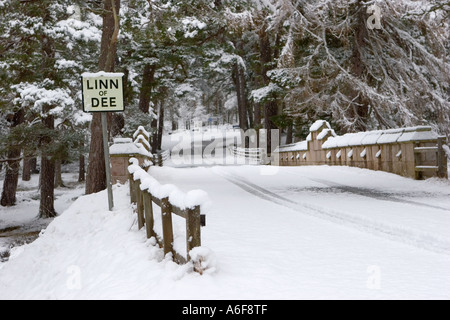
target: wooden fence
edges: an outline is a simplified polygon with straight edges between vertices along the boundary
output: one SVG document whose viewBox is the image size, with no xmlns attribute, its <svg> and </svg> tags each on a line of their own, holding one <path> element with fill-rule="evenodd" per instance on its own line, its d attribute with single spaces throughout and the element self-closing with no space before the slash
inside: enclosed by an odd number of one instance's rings
<svg viewBox="0 0 450 320">
<path fill-rule="evenodd" d="M 447 172 L 447 160 L 445 152 L 443 146 L 446 140 L 446 137 L 438 137 L 436 145 L 426 146 L 428 147 L 422 147 L 418 142 L 414 146 L 415 168 L 415 179 L 419 180 L 424 178 L 424 172 L 430 172 L 440 178 L 446 178 L 448 173 Z M 427 159 L 431 159 L 431 163 L 427 162 L 426 163 Z M 434 160 L 436 162 L 433 164 Z"/>
<path fill-rule="evenodd" d="M 326 121 L 318 121 L 311 127 L 310 134 L 306 141 L 286 146 L 280 147 L 278 151 L 279 164 L 283 166 L 326 165 L 335 166 L 348 166 L 388 172 L 411 178 L 422 179 L 433 177 L 448 178 L 447 159 L 443 146 L 446 142 L 446 137 L 440 137 L 432 131 L 432 127 L 417 127 L 365 132 L 337 136 Z"/>
<path fill-rule="evenodd" d="M 156 154 L 153 155 L 153 162 L 155 166 L 157 166 L 162 167 L 166 161 L 170 159 L 170 151 L 168 150 L 164 151 L 161 151 Z"/>
<path fill-rule="evenodd" d="M 262 148 L 241 148 L 234 146 L 230 146 L 230 152 L 234 157 L 243 159 L 248 160 L 250 164 L 254 164 L 259 165 L 266 164 L 267 158 L 266 150 Z"/>
<path fill-rule="evenodd" d="M 161 199 L 152 194 L 149 190 L 141 190 L 141 178 L 135 179 L 134 174 L 129 175 L 131 203 L 136 204 L 137 208 L 136 210 L 139 230 L 145 227 L 148 239 L 154 237 L 157 241 L 160 247 L 164 249 L 164 254 L 172 253 L 175 262 L 181 264 L 187 263 L 190 259 L 189 252 L 193 249 L 201 246 L 201 227 L 206 225 L 206 216 L 201 214 L 199 205 L 192 208 L 182 209 L 172 204 L 167 197 Z M 174 238 L 172 218 L 172 213 L 185 219 L 186 223 L 186 258 L 174 249 Z M 162 220 L 162 237 L 156 233 L 154 229 L 155 225 L 154 218 L 153 203 L 161 208 Z M 202 273 L 201 264 L 195 264 L 194 267 L 197 272 Z"/>
</svg>

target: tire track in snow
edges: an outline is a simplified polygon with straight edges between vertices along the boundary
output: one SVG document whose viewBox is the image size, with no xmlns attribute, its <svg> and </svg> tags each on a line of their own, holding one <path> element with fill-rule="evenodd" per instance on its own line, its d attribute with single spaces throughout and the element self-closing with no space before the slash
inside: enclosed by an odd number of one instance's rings
<svg viewBox="0 0 450 320">
<path fill-rule="evenodd" d="M 235 174 L 230 173 L 215 167 L 214 172 L 245 191 L 255 196 L 298 212 L 311 216 L 349 227 L 394 241 L 430 251 L 443 254 L 450 255 L 450 242 L 444 239 L 440 239 L 432 235 L 421 233 L 416 230 L 398 227 L 363 218 L 341 211 L 304 202 L 297 202 L 274 193 L 251 182 Z"/>
<path fill-rule="evenodd" d="M 344 192 L 366 197 L 377 200 L 408 204 L 427 208 L 436 209 L 446 211 L 450 213 L 450 208 L 447 208 L 435 205 L 399 198 L 391 195 L 387 193 L 381 193 L 376 190 L 372 189 L 367 189 L 349 186 L 326 180 L 321 179 L 313 178 L 306 176 L 293 173 L 294 174 L 310 180 L 327 186 L 328 187 L 334 188 Z"/>
</svg>

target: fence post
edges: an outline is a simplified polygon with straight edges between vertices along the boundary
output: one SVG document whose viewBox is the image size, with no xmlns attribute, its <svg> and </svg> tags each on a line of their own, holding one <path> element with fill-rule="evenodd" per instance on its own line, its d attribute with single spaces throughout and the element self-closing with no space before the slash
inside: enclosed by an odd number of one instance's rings
<svg viewBox="0 0 450 320">
<path fill-rule="evenodd" d="M 140 188 L 139 183 L 136 182 L 136 187 L 135 185 L 136 190 L 137 202 L 137 207 L 138 225 L 138 229 L 140 230 L 144 227 L 145 223 L 144 214 L 143 192 Z"/>
<path fill-rule="evenodd" d="M 423 178 L 423 173 L 422 171 L 418 171 L 416 168 L 421 165 L 422 154 L 420 153 L 415 152 L 414 155 L 414 160 L 415 176 L 415 180 L 422 180 Z M 414 144 L 414 149 L 419 148 L 420 146 L 419 142 Z"/>
<path fill-rule="evenodd" d="M 163 234 L 163 238 L 164 254 L 173 253 L 174 255 L 173 247 L 174 235 L 173 237 L 172 214 L 172 210 L 171 205 L 168 198 L 161 199 L 162 222 Z"/>
<path fill-rule="evenodd" d="M 144 191 L 143 194 L 144 209 L 145 215 L 146 228 L 147 238 L 149 239 L 152 237 L 156 237 L 156 235 L 154 231 L 154 224 L 153 209 L 153 205 L 152 196 L 148 191 Z"/>
<path fill-rule="evenodd" d="M 129 175 L 130 194 L 130 198 L 131 204 L 136 203 L 137 203 L 136 190 L 136 185 L 132 174 Z"/>
<path fill-rule="evenodd" d="M 438 174 L 437 174 L 439 178 L 444 178 L 446 177 L 446 173 L 445 162 L 446 164 L 445 157 L 446 156 L 443 147 L 444 137 L 439 137 L 438 140 L 438 145 L 437 160 L 438 170 Z"/>
<path fill-rule="evenodd" d="M 186 232 L 187 254 L 188 262 L 190 259 L 189 253 L 193 248 L 201 246 L 201 223 L 200 206 L 197 206 L 192 209 L 187 209 L 186 226 Z"/>
</svg>

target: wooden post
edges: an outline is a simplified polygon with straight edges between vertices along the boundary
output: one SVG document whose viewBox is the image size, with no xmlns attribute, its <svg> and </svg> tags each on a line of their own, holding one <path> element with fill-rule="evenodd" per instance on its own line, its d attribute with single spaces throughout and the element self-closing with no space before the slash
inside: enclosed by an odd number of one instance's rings
<svg viewBox="0 0 450 320">
<path fill-rule="evenodd" d="M 139 183 L 136 182 L 136 186 L 137 206 L 138 226 L 139 231 L 140 230 L 144 227 L 145 223 L 144 214 L 144 209 L 143 192 L 140 188 Z"/>
<path fill-rule="evenodd" d="M 102 130 L 102 135 L 103 139 L 105 168 L 107 189 L 108 197 L 109 212 L 110 211 L 112 211 L 114 206 L 113 194 L 111 176 L 111 163 L 109 151 L 108 135 L 107 128 L 107 116 L 106 112 L 101 112 Z"/>
<path fill-rule="evenodd" d="M 420 153 L 415 152 L 414 155 L 414 162 L 415 176 L 415 180 L 422 180 L 423 178 L 423 172 L 421 171 L 416 170 L 416 166 L 417 167 L 421 165 L 422 154 Z M 420 146 L 419 142 L 418 144 L 417 142 L 414 147 L 414 149 L 419 148 Z"/>
<path fill-rule="evenodd" d="M 136 203 L 137 203 L 136 190 L 136 182 L 135 182 L 132 174 L 129 175 L 130 187 L 130 198 L 131 204 Z"/>
<path fill-rule="evenodd" d="M 162 221 L 163 235 L 163 239 L 164 253 L 165 255 L 171 252 L 174 254 L 173 247 L 174 235 L 173 237 L 172 214 L 172 210 L 171 205 L 169 201 L 169 198 L 165 198 L 161 200 Z"/>
<path fill-rule="evenodd" d="M 193 248 L 201 246 L 201 221 L 200 208 L 201 207 L 197 206 L 192 209 L 187 210 L 186 227 L 186 234 L 187 252 L 188 262 L 190 259 L 189 253 Z"/>
<path fill-rule="evenodd" d="M 156 237 L 156 235 L 154 231 L 154 224 L 153 209 L 153 205 L 152 196 L 149 192 L 145 191 L 143 193 L 144 210 L 145 214 L 146 230 L 148 240 L 152 237 Z"/>
<path fill-rule="evenodd" d="M 437 173 L 439 178 L 446 178 L 446 170 L 445 163 L 446 165 L 445 156 L 446 156 L 443 147 L 443 142 L 444 138 L 443 137 L 439 137 L 438 140 L 438 146 L 437 159 L 438 173 Z"/>
</svg>

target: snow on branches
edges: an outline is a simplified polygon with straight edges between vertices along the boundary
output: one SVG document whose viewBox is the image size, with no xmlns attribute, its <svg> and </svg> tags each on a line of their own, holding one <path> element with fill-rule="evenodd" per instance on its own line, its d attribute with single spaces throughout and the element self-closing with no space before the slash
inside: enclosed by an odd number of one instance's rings
<svg viewBox="0 0 450 320">
<path fill-rule="evenodd" d="M 446 47 L 449 25 L 443 18 L 447 15 L 442 11 L 431 12 L 432 1 L 376 1 L 382 13 L 380 30 L 367 28 L 368 13 L 367 9 L 370 4 L 355 1 L 339 0 L 303 1 L 279 0 L 275 14 L 271 18 L 271 28 L 288 28 L 288 33 L 279 63 L 279 68 L 290 67 L 301 79 L 300 85 L 290 89 L 285 98 L 291 115 L 300 116 L 306 114 L 331 115 L 343 129 L 367 129 L 373 127 L 409 126 L 426 124 L 431 125 L 442 132 L 450 133 L 450 104 L 449 100 L 450 66 Z M 422 13 L 419 20 L 417 13 Z"/>
<path fill-rule="evenodd" d="M 71 96 L 71 94 L 69 90 L 59 88 L 55 89 L 47 89 L 37 84 L 31 83 L 22 83 L 13 87 L 18 93 L 19 97 L 14 100 L 14 103 L 22 107 L 29 107 L 33 112 L 40 113 L 43 118 L 48 115 L 43 113 L 44 107 L 52 107 L 48 113 L 50 115 L 58 116 L 66 109 L 70 109 L 74 107 L 75 103 Z"/>
</svg>

